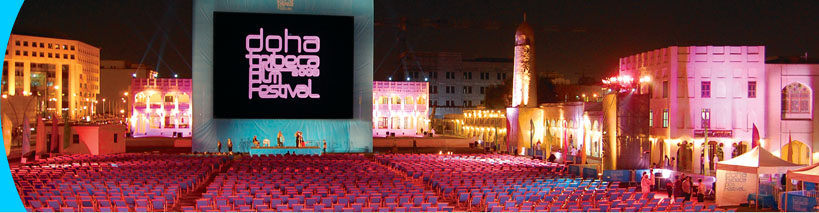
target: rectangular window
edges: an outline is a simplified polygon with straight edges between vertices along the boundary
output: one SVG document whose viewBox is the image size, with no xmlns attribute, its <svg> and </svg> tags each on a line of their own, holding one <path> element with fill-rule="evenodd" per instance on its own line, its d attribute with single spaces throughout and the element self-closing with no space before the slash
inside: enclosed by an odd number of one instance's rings
<svg viewBox="0 0 819 213">
<path fill-rule="evenodd" d="M 468 88 L 468 94 L 472 94 L 473 92 L 472 88 L 474 87 L 470 86 Z"/>
<path fill-rule="evenodd" d="M 70 54 L 70 59 L 73 59 L 71 60 L 75 59 L 75 55 L 73 53 L 71 56 Z"/>
<path fill-rule="evenodd" d="M 463 78 L 466 79 L 468 79 L 468 73 L 466 72 L 463 73 Z"/>
<path fill-rule="evenodd" d="M 23 44 L 24 47 L 27 47 L 28 45 L 28 41 L 24 41 Z"/>
<path fill-rule="evenodd" d="M 79 138 L 80 138 L 78 134 L 73 134 L 73 138 L 72 142 L 75 144 L 79 144 L 80 140 Z"/>
<path fill-rule="evenodd" d="M 23 56 L 28 56 L 28 51 L 23 51 Z"/>
<path fill-rule="evenodd" d="M 48 46 L 49 49 L 52 49 L 53 48 L 53 44 L 49 43 Z"/>
<path fill-rule="evenodd" d="M 703 81 L 701 84 L 701 97 L 704 98 L 710 98 L 711 90 L 711 82 L 709 81 Z"/>
<path fill-rule="evenodd" d="M 48 53 L 48 58 L 52 58 L 53 56 L 53 54 L 52 53 Z"/>
<path fill-rule="evenodd" d="M 649 127 L 653 127 L 653 110 L 649 110 Z"/>
<path fill-rule="evenodd" d="M 668 128 L 669 124 L 669 114 L 668 109 L 664 109 L 663 112 L 663 128 Z"/>
<path fill-rule="evenodd" d="M 40 42 L 42 43 L 39 43 L 39 47 L 42 48 L 44 48 L 44 43 Z"/>
<path fill-rule="evenodd" d="M 20 51 L 18 50 L 16 50 L 15 53 L 15 55 L 19 56 L 20 55 Z"/>
<path fill-rule="evenodd" d="M 756 98 L 756 81 L 749 81 L 748 84 L 748 98 Z"/>
<path fill-rule="evenodd" d="M 480 94 L 484 94 L 485 92 L 485 87 L 480 87 Z"/>
<path fill-rule="evenodd" d="M 15 46 L 20 46 L 20 41 L 18 40 L 15 41 Z"/>
<path fill-rule="evenodd" d="M 433 94 L 437 94 L 437 86 L 433 86 L 432 91 Z"/>
<path fill-rule="evenodd" d="M 118 134 L 115 133 L 113 136 L 113 142 L 116 143 L 118 142 Z"/>
<path fill-rule="evenodd" d="M 40 52 L 39 55 L 39 57 L 44 57 L 44 52 Z"/>
<path fill-rule="evenodd" d="M 75 46 L 73 45 L 71 45 L 70 48 L 70 50 L 75 50 Z"/>
<path fill-rule="evenodd" d="M 667 81 L 663 81 L 662 84 L 662 98 L 667 98 L 669 94 L 669 82 Z"/>
<path fill-rule="evenodd" d="M 701 113 L 701 120 L 702 118 L 701 128 L 710 128 L 710 109 L 704 108 Z"/>
<path fill-rule="evenodd" d="M 497 80 L 501 80 L 501 73 L 497 73 Z"/>
<path fill-rule="evenodd" d="M 466 86 L 464 86 L 463 89 L 463 94 L 467 94 L 468 91 Z"/>
</svg>

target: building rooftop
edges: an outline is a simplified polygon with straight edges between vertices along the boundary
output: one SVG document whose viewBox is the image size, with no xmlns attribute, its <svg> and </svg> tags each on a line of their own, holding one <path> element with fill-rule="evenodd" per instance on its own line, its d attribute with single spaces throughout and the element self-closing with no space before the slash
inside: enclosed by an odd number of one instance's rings
<svg viewBox="0 0 819 213">
<path fill-rule="evenodd" d="M 792 56 L 788 57 L 782 56 L 773 56 L 771 57 L 767 57 L 765 63 L 768 64 L 819 64 L 819 58 L 807 58 L 803 56 Z"/>
</svg>

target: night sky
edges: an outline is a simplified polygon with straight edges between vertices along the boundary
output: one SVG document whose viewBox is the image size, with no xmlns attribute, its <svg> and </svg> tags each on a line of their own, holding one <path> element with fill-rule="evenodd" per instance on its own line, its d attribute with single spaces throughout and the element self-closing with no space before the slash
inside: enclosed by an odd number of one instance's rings
<svg viewBox="0 0 819 213">
<path fill-rule="evenodd" d="M 620 57 L 673 45 L 766 45 L 766 56 L 800 56 L 807 52 L 812 59 L 819 56 L 819 1 L 614 1 L 474 0 L 465 1 L 441 0 L 375 0 L 375 53 L 374 63 L 376 80 L 383 80 L 395 70 L 399 51 L 402 47 L 396 45 L 398 20 L 404 16 L 408 21 L 407 36 L 411 48 L 416 51 L 441 52 L 463 52 L 465 58 L 488 57 L 513 58 L 513 33 L 526 11 L 528 21 L 535 31 L 538 72 L 559 72 L 574 80 L 583 74 L 596 78 L 613 75 Z M 191 47 L 191 0 L 118 0 L 114 1 L 94 0 L 53 1 L 39 0 L 28 0 L 23 5 L 13 29 L 14 33 L 76 39 L 101 48 L 101 59 L 122 59 L 156 66 L 163 77 L 170 77 L 174 72 L 183 77 L 190 77 Z"/>
<path fill-rule="evenodd" d="M 819 1 L 578 1 L 550 1 L 540 0 L 520 1 L 480 0 L 458 1 L 422 0 L 375 0 L 376 21 L 398 23 L 399 18 L 406 17 L 409 23 L 407 29 L 408 39 L 414 51 L 439 51 L 462 52 L 465 58 L 484 57 L 513 58 L 514 31 L 523 18 L 523 12 L 527 12 L 527 20 L 535 32 L 537 72 L 562 72 L 573 81 L 583 74 L 597 78 L 614 75 L 620 57 L 674 45 L 766 45 L 766 56 L 802 56 L 806 51 L 812 59 L 819 56 Z M 388 57 L 375 76 L 375 80 L 383 80 L 393 72 L 398 57 L 397 48 L 387 55 L 397 33 L 397 24 L 386 24 L 375 27 L 375 67 L 379 64 L 383 57 Z M 424 18 L 434 21 L 440 19 L 448 23 L 471 23 L 469 28 L 448 27 L 444 24 L 438 28 L 422 25 Z"/>
<path fill-rule="evenodd" d="M 135 63 L 143 63 L 156 68 L 161 77 L 172 77 L 175 72 L 182 78 L 189 78 L 191 74 L 191 45 L 192 15 L 191 10 L 192 2 L 188 0 L 72 0 L 68 1 L 46 0 L 26 0 L 19 13 L 13 28 L 13 33 L 39 36 L 64 38 L 82 41 L 101 49 L 101 59 L 122 59 Z"/>
</svg>

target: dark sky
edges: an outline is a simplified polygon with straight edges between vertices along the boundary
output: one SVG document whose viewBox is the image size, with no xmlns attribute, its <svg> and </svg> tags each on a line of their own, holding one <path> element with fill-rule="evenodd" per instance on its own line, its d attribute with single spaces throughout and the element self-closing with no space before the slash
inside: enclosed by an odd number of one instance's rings
<svg viewBox="0 0 819 213">
<path fill-rule="evenodd" d="M 172 73 L 178 73 L 180 77 L 189 78 L 191 71 L 191 0 L 73 0 L 69 1 L 47 0 L 26 0 L 19 13 L 13 28 L 13 33 L 73 39 L 101 48 L 101 59 L 122 59 L 136 63 L 151 65 L 159 71 L 161 77 L 172 77 Z"/>
<path fill-rule="evenodd" d="M 396 67 L 399 47 L 395 45 L 398 19 L 405 17 L 408 21 L 407 35 L 410 45 L 415 51 L 446 52 L 463 52 L 465 58 L 486 57 L 513 58 L 513 32 L 522 19 L 522 13 L 527 11 L 528 21 L 535 31 L 538 72 L 561 72 L 574 80 L 582 74 L 597 78 L 614 74 L 619 57 L 673 45 L 765 45 L 767 56 L 798 56 L 807 52 L 812 58 L 819 55 L 819 1 L 756 1 L 752 0 L 700 1 L 559 1 L 533 0 L 375 0 L 376 21 L 382 24 L 375 27 L 375 54 L 374 63 L 376 80 L 384 80 Z M 161 76 L 168 77 L 174 72 L 183 77 L 190 77 L 191 47 L 191 0 L 78 0 L 66 1 L 44 0 L 27 0 L 23 5 L 13 29 L 15 33 L 69 38 L 83 41 L 102 49 L 101 59 L 122 59 L 157 66 Z M 423 24 L 426 19 L 430 23 L 441 23 L 438 28 Z M 447 23 L 459 23 L 459 28 Z"/>
<path fill-rule="evenodd" d="M 479 0 L 460 1 L 422 0 L 375 0 L 376 20 L 386 24 L 375 27 L 375 67 L 386 57 L 380 70 L 376 70 L 375 80 L 382 80 L 393 71 L 398 57 L 397 48 L 387 55 L 397 36 L 397 20 L 405 16 L 410 24 L 407 28 L 408 40 L 415 51 L 439 51 L 462 52 L 465 58 L 484 57 L 513 58 L 513 37 L 516 27 L 522 20 L 523 12 L 527 12 L 527 21 L 535 30 L 537 70 L 564 73 L 574 81 L 583 74 L 596 78 L 613 75 L 620 57 L 673 45 L 766 45 L 766 56 L 800 56 L 807 52 L 811 58 L 819 57 L 819 1 L 614 1 Z M 444 24 L 437 28 L 424 26 L 423 19 L 442 20 L 446 23 L 470 23 L 470 28 L 463 29 Z"/>
</svg>

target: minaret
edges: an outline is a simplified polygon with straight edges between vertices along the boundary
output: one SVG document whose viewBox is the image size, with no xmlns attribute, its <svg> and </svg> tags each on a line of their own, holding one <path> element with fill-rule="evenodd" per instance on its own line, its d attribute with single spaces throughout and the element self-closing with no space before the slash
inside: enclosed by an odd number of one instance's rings
<svg viewBox="0 0 819 213">
<path fill-rule="evenodd" d="M 515 34 L 514 61 L 514 70 L 512 107 L 537 107 L 536 73 L 534 65 L 535 65 L 534 33 L 533 31 L 526 21 L 526 15 L 524 12 L 523 21 L 517 29 Z"/>
</svg>

